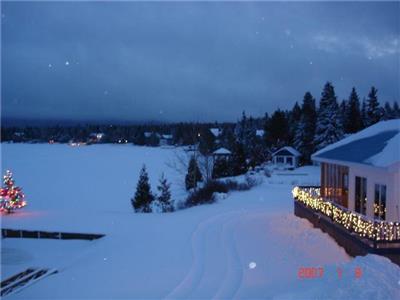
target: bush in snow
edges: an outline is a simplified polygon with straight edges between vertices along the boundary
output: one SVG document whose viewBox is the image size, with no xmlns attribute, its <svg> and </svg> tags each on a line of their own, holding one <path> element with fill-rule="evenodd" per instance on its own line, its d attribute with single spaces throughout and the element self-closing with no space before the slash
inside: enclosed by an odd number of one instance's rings
<svg viewBox="0 0 400 300">
<path fill-rule="evenodd" d="M 249 183 L 245 182 L 239 183 L 234 180 L 229 179 L 222 181 L 216 180 L 212 180 L 207 182 L 201 187 L 196 190 L 192 191 L 186 200 L 186 207 L 190 207 L 202 204 L 212 203 L 220 199 L 226 198 L 227 193 L 232 190 L 241 191 L 249 190 L 254 185 L 250 186 Z M 260 181 L 256 181 L 257 184 Z"/>
<path fill-rule="evenodd" d="M 207 182 L 206 182 L 203 187 L 200 188 L 191 192 L 186 201 L 186 207 L 190 207 L 195 206 L 201 204 L 212 203 L 216 201 L 214 193 L 227 193 L 228 189 L 224 183 L 219 181 L 212 180 Z"/>
<path fill-rule="evenodd" d="M 199 168 L 196 160 L 194 156 L 192 156 L 190 160 L 187 173 L 185 178 L 185 182 L 186 190 L 189 190 L 197 187 L 197 183 L 200 181 L 202 181 L 202 175 Z"/>
<path fill-rule="evenodd" d="M 246 183 L 249 189 L 256 186 L 261 184 L 262 182 L 262 177 L 257 175 L 257 174 L 246 173 L 245 178 Z"/>
<path fill-rule="evenodd" d="M 148 176 L 145 165 L 144 164 L 141 170 L 141 171 L 134 198 L 130 199 L 133 207 L 136 212 L 141 212 L 148 213 L 152 211 L 151 208 L 151 204 L 154 199 L 154 197 L 152 193 L 151 194 L 151 189 Z"/>
<path fill-rule="evenodd" d="M 166 178 L 165 177 L 163 172 L 159 181 L 159 185 L 157 188 L 160 194 L 157 198 L 157 200 L 161 206 L 162 213 L 163 212 L 172 212 L 173 210 L 173 206 L 171 200 L 170 183 L 168 183 Z"/>
</svg>

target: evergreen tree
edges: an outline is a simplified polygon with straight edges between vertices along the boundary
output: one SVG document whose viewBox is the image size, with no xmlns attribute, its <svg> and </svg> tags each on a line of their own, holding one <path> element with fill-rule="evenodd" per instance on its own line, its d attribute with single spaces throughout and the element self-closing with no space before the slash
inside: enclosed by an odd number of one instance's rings
<svg viewBox="0 0 400 300">
<path fill-rule="evenodd" d="M 320 106 L 318 112 L 315 140 L 316 149 L 318 150 L 341 139 L 343 136 L 343 126 L 338 104 L 333 85 L 329 82 L 327 82 L 324 87 L 323 91 L 321 95 Z"/>
<path fill-rule="evenodd" d="M 231 168 L 231 174 L 236 176 L 237 175 L 243 174 L 248 171 L 247 170 L 247 165 L 246 158 L 243 146 L 241 143 L 237 142 L 234 147 L 233 150 L 231 158 L 229 164 Z"/>
<path fill-rule="evenodd" d="M 163 172 L 162 174 L 157 189 L 160 193 L 157 199 L 161 205 L 163 213 L 164 212 L 172 212 L 173 210 L 173 206 L 171 200 L 170 183 L 168 183 L 166 178 L 165 177 Z"/>
<path fill-rule="evenodd" d="M 365 129 L 363 128 L 367 127 L 367 105 L 365 97 L 364 99 L 363 97 L 361 112 L 362 125 L 362 129 Z"/>
<path fill-rule="evenodd" d="M 302 116 L 296 131 L 294 142 L 295 148 L 302 154 L 301 161 L 302 164 L 307 164 L 311 162 L 311 155 L 315 149 L 314 143 L 314 139 L 316 127 L 316 121 L 317 117 L 316 113 L 315 100 L 310 92 L 306 92 L 304 96 L 302 107 Z"/>
<path fill-rule="evenodd" d="M 247 155 L 251 152 L 251 148 L 252 148 L 256 141 L 256 124 L 253 118 L 251 117 L 248 118 L 245 113 L 244 111 L 242 114 L 242 118 L 236 125 L 235 130 L 235 134 L 237 138 L 237 141 L 243 145 L 246 156 Z"/>
<path fill-rule="evenodd" d="M 131 199 L 131 203 L 133 207 L 136 212 L 142 212 L 147 213 L 151 212 L 150 204 L 154 199 L 154 197 L 152 193 L 151 194 L 151 189 L 148 176 L 145 165 L 144 164 L 141 170 L 141 171 L 134 198 Z"/>
<path fill-rule="evenodd" d="M 353 87 L 349 98 L 347 107 L 346 108 L 344 120 L 344 131 L 347 133 L 355 133 L 362 129 L 362 119 L 361 115 L 359 98 L 357 94 L 356 89 Z"/>
<path fill-rule="evenodd" d="M 289 115 L 289 140 L 291 144 L 294 140 L 295 134 L 296 134 L 296 130 L 298 126 L 302 115 L 302 111 L 297 101 L 296 101 Z"/>
<path fill-rule="evenodd" d="M 221 158 L 216 160 L 213 167 L 212 178 L 214 179 L 224 177 L 231 176 L 231 173 L 229 167 L 228 161 L 225 159 Z"/>
<path fill-rule="evenodd" d="M 389 102 L 385 102 L 384 108 L 383 110 L 384 112 L 382 117 L 384 120 L 388 120 L 396 118 L 395 117 L 394 112 Z"/>
<path fill-rule="evenodd" d="M 211 154 L 214 150 L 215 146 L 215 137 L 208 128 L 204 128 L 206 129 L 201 130 L 199 140 L 200 140 L 199 145 L 199 150 L 202 155 L 207 156 Z"/>
<path fill-rule="evenodd" d="M 135 135 L 134 140 L 134 144 L 143 146 L 144 144 L 145 146 L 146 140 L 143 130 L 138 130 Z"/>
<path fill-rule="evenodd" d="M 366 127 L 370 126 L 380 121 L 382 114 L 382 112 L 378 101 L 377 94 L 377 90 L 375 87 L 371 87 L 371 89 L 368 95 L 366 110 Z"/>
<path fill-rule="evenodd" d="M 342 100 L 342 101 L 339 106 L 340 115 L 342 119 L 342 123 L 344 127 L 344 123 L 346 118 L 346 114 L 348 107 L 348 105 L 346 100 Z"/>
<path fill-rule="evenodd" d="M 397 101 L 395 101 L 393 105 L 393 114 L 394 118 L 400 118 L 400 109 Z"/>
<path fill-rule="evenodd" d="M 274 112 L 269 120 L 267 128 L 266 135 L 267 145 L 272 146 L 278 147 L 282 146 L 288 142 L 289 132 L 288 120 L 285 112 L 279 109 Z"/>
<path fill-rule="evenodd" d="M 150 146 L 154 147 L 159 146 L 160 140 L 158 134 L 154 132 L 152 132 L 150 136 L 147 140 L 147 145 Z"/>
<path fill-rule="evenodd" d="M 186 190 L 189 190 L 197 187 L 197 183 L 202 180 L 202 175 L 199 168 L 196 160 L 194 156 L 192 156 L 189 162 L 188 170 L 185 178 L 185 182 Z"/>
<path fill-rule="evenodd" d="M 236 138 L 231 127 L 228 127 L 223 130 L 221 137 L 221 143 L 222 147 L 229 149 L 233 149 L 236 142 Z"/>
</svg>

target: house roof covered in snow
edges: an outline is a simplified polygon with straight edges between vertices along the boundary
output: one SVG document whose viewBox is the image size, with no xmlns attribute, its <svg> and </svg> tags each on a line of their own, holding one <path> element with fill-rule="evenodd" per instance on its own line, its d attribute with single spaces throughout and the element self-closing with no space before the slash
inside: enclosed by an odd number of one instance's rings
<svg viewBox="0 0 400 300">
<path fill-rule="evenodd" d="M 262 130 L 256 130 L 256 136 L 262 137 L 264 134 L 264 130 L 260 129 Z"/>
<path fill-rule="evenodd" d="M 222 147 L 213 152 L 213 154 L 218 155 L 230 155 L 231 153 L 232 152 L 227 149 Z"/>
<path fill-rule="evenodd" d="M 272 156 L 279 155 L 286 155 L 299 156 L 301 155 L 297 150 L 292 147 L 288 146 L 284 146 L 286 147 L 281 148 L 273 153 Z"/>
<path fill-rule="evenodd" d="M 173 138 L 172 134 L 163 134 L 162 137 L 164 139 L 172 139 Z"/>
<path fill-rule="evenodd" d="M 219 137 L 222 131 L 218 128 L 210 128 L 211 133 L 216 137 Z"/>
<path fill-rule="evenodd" d="M 396 119 L 394 120 L 382 121 L 359 132 L 351 135 L 339 141 L 324 148 L 313 154 L 312 158 L 317 161 L 323 161 L 324 159 L 341 161 L 364 164 L 379 167 L 387 167 L 395 163 L 400 161 L 400 119 Z"/>
</svg>

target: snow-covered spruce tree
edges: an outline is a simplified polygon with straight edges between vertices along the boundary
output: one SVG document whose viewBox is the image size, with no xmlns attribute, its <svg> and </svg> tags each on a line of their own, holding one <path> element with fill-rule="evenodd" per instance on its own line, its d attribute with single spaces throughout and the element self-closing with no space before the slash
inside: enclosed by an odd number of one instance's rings
<svg viewBox="0 0 400 300">
<path fill-rule="evenodd" d="M 355 133 L 362 129 L 362 118 L 360 108 L 360 103 L 358 95 L 356 91 L 355 87 L 353 87 L 349 98 L 347 104 L 344 117 L 344 129 L 345 133 Z"/>
<path fill-rule="evenodd" d="M 377 96 L 377 90 L 375 87 L 371 87 L 371 89 L 368 95 L 367 101 L 366 104 L 366 118 L 365 123 L 366 127 L 370 126 L 380 121 L 382 116 L 382 111 L 379 104 Z"/>
<path fill-rule="evenodd" d="M 151 212 L 151 203 L 154 199 L 154 195 L 152 194 L 148 176 L 145 165 L 144 164 L 140 172 L 140 175 L 135 194 L 134 198 L 131 199 L 131 203 L 135 211 L 138 212 L 148 213 Z"/>
<path fill-rule="evenodd" d="M 343 129 L 342 118 L 340 113 L 338 104 L 333 85 L 329 82 L 327 82 L 324 87 L 323 91 L 321 95 L 320 106 L 318 110 L 317 122 L 315 139 L 316 151 L 339 140 L 343 137 Z"/>
<path fill-rule="evenodd" d="M 297 150 L 302 154 L 301 161 L 302 164 L 307 164 L 311 162 L 311 154 L 315 151 L 314 143 L 314 139 L 316 127 L 316 119 L 317 117 L 315 104 L 315 100 L 310 92 L 306 92 L 303 99 L 302 109 L 301 107 L 302 113 L 301 118 L 297 128 L 294 140 L 294 145 Z"/>
<path fill-rule="evenodd" d="M 159 192 L 157 199 L 162 207 L 162 211 L 165 212 L 172 212 L 173 210 L 173 206 L 171 200 L 170 183 L 168 183 L 166 178 L 165 177 L 163 172 L 159 180 L 159 184 L 157 188 Z"/>
<path fill-rule="evenodd" d="M 197 187 L 197 183 L 202 180 L 202 175 L 197 163 L 197 162 L 194 156 L 192 156 L 189 162 L 188 169 L 185 179 L 185 182 L 186 190 L 189 190 Z"/>
</svg>

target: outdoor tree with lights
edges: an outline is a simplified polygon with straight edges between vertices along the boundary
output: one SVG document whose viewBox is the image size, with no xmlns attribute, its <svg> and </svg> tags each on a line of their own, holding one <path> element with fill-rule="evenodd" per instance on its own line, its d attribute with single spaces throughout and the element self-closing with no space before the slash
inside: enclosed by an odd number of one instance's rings
<svg viewBox="0 0 400 300">
<path fill-rule="evenodd" d="M 24 207 L 27 203 L 24 199 L 25 196 L 21 188 L 15 185 L 11 171 L 7 170 L 5 175 L 3 177 L 3 186 L 0 190 L 0 212 L 10 213 L 17 209 Z"/>
</svg>

